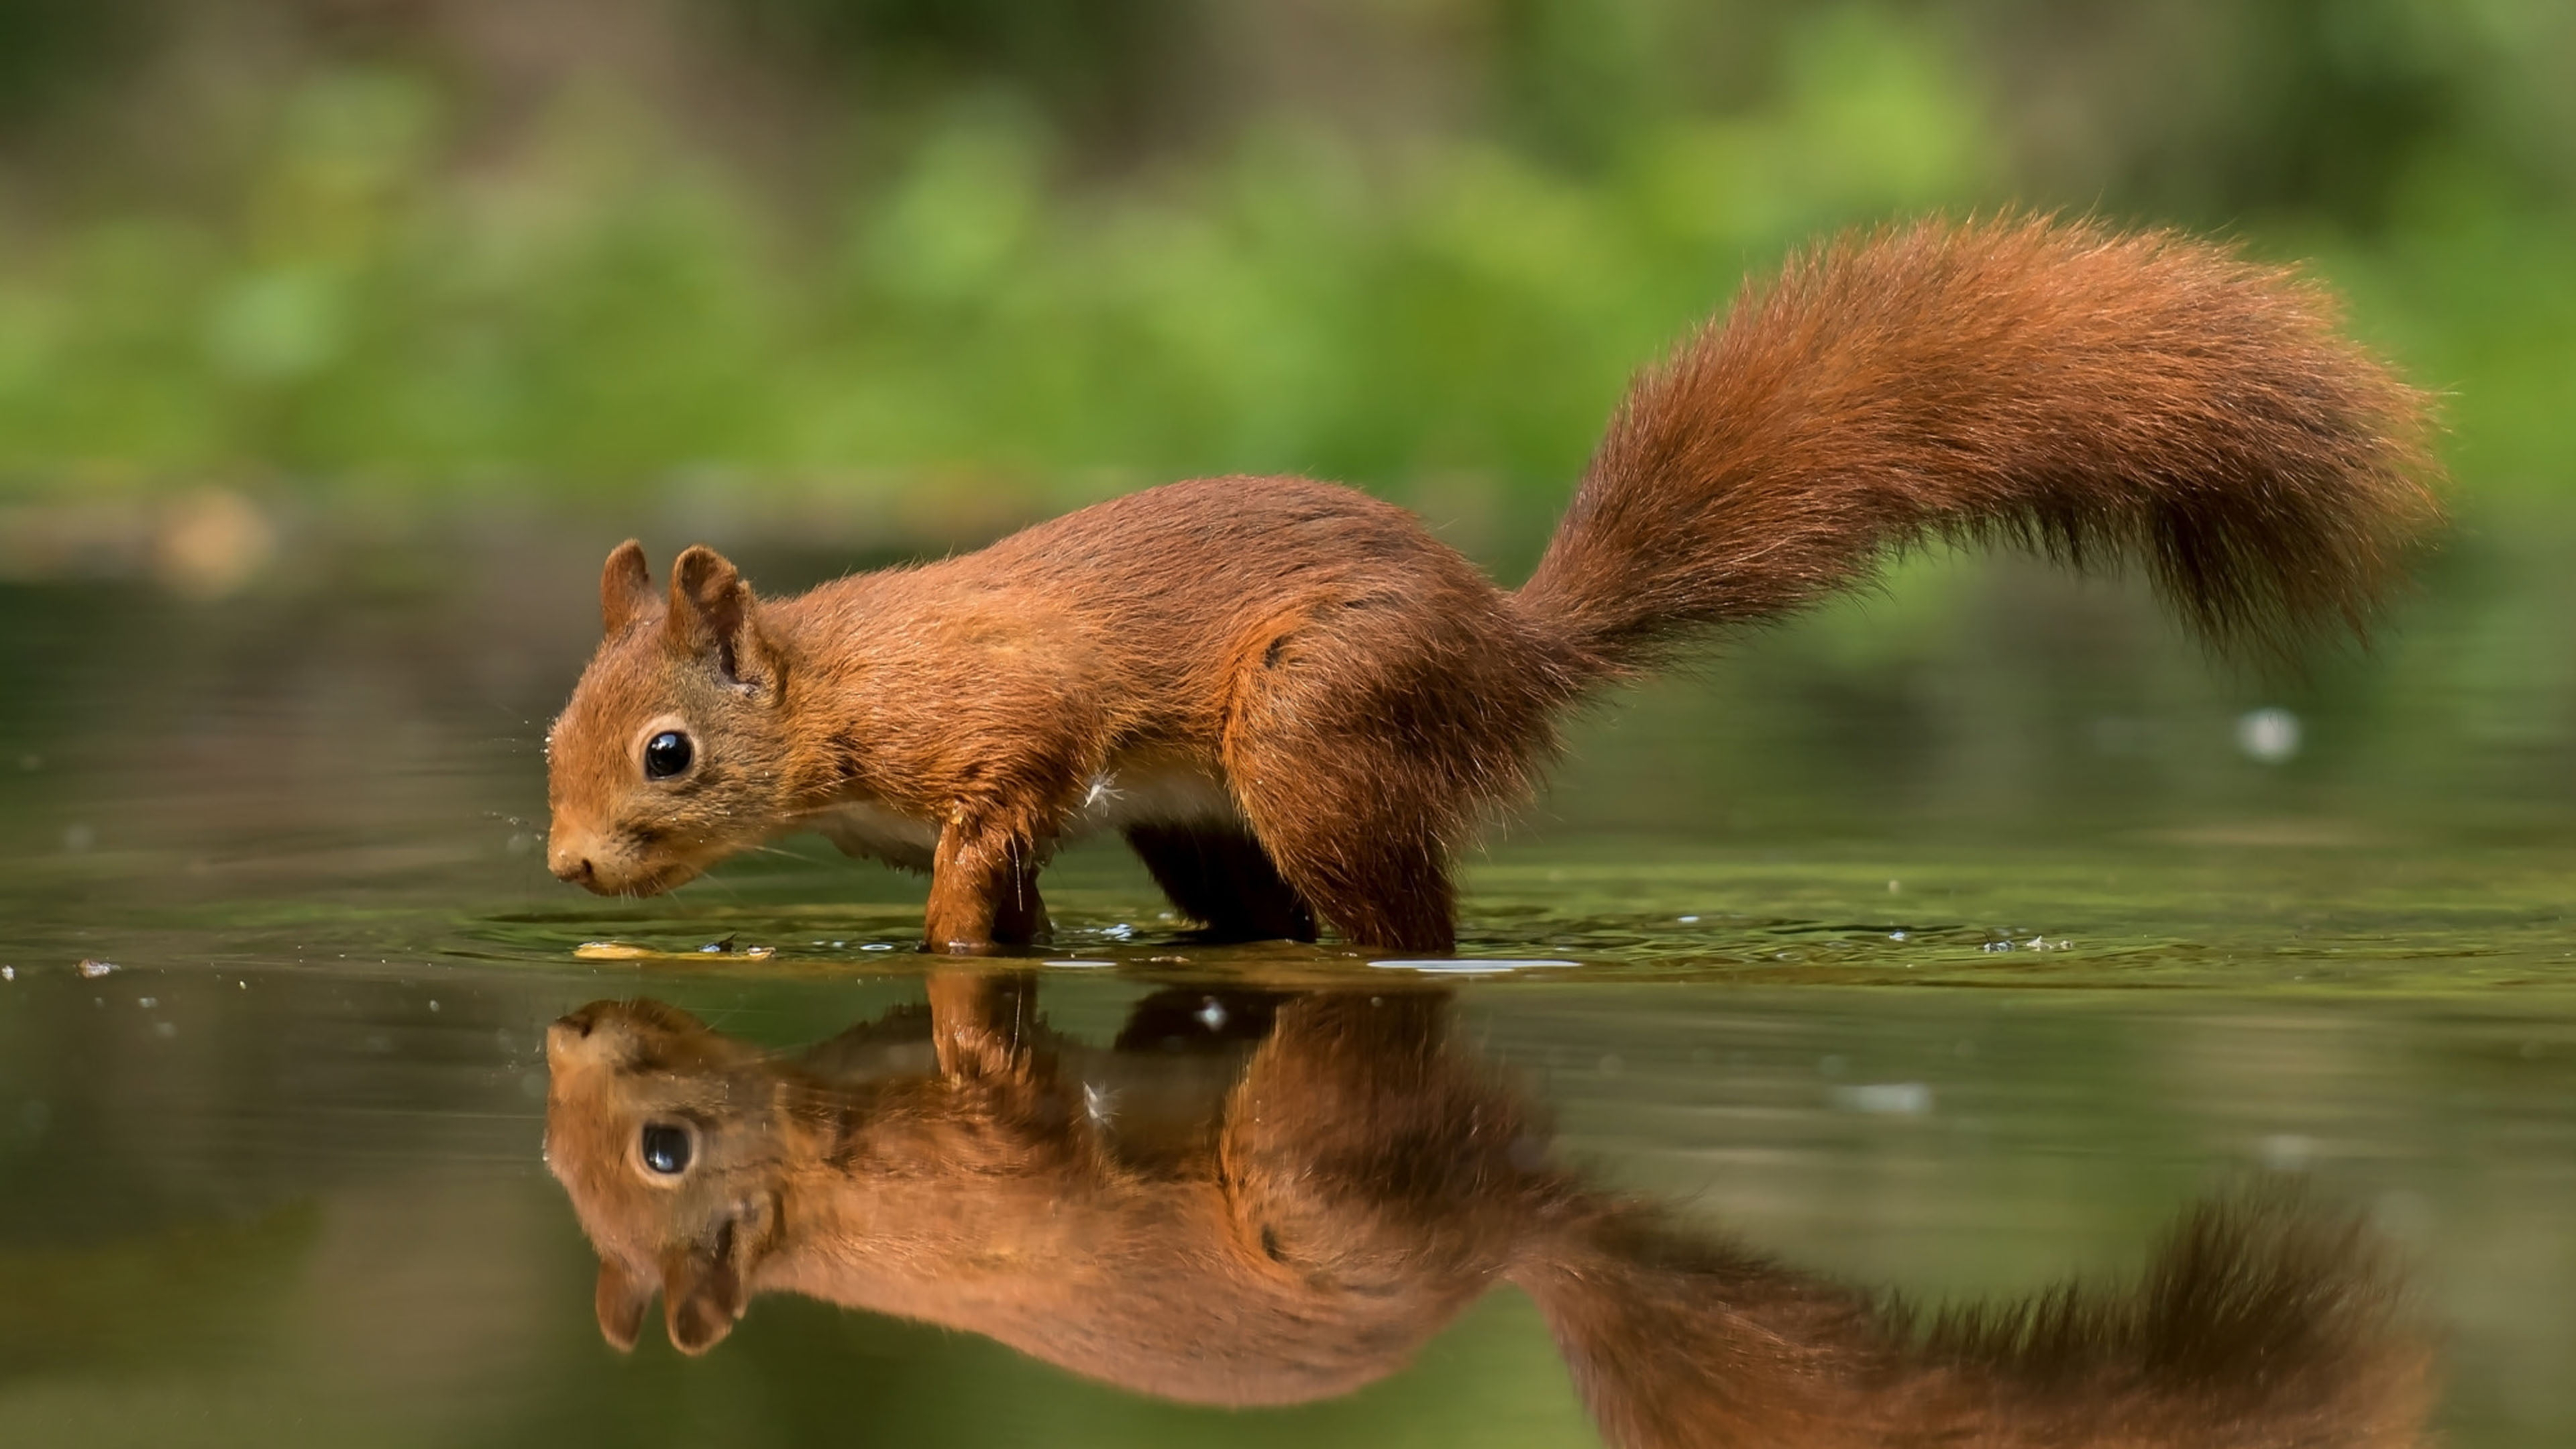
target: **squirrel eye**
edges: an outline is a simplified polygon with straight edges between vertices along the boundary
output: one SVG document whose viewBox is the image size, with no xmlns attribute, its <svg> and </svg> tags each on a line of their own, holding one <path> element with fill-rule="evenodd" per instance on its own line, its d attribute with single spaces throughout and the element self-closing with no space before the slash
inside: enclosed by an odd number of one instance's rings
<svg viewBox="0 0 2576 1449">
<path fill-rule="evenodd" d="M 676 731 L 667 731 L 656 735 L 646 744 L 643 754 L 645 774 L 650 779 L 665 779 L 678 775 L 688 768 L 693 758 L 693 748 L 687 735 Z"/>
<path fill-rule="evenodd" d="M 647 1168 L 660 1175 L 675 1176 L 685 1171 L 690 1163 L 692 1152 L 688 1133 L 682 1128 L 671 1123 L 646 1123 L 641 1132 L 640 1155 Z"/>
</svg>

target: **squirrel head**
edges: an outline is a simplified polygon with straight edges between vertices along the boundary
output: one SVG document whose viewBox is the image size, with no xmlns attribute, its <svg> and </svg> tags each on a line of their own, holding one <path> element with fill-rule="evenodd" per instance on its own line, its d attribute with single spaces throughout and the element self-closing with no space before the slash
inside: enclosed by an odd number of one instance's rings
<svg viewBox="0 0 2576 1449">
<path fill-rule="evenodd" d="M 784 1174 L 794 1156 L 777 1109 L 780 1080 L 757 1049 L 717 1034 L 675 1007 L 641 1000 L 594 1002 L 552 1023 L 547 1035 L 546 1163 L 564 1188 L 601 1259 L 594 1303 L 603 1337 L 621 1351 L 632 1348 L 654 1293 L 662 1292 L 669 1338 L 683 1353 L 700 1354 L 725 1337 L 748 1304 L 754 1271 L 780 1244 Z"/>
<path fill-rule="evenodd" d="M 555 875 L 601 894 L 652 895 L 692 879 L 717 860 L 770 835 L 792 812 L 787 723 L 783 713 L 784 659 L 762 630 L 753 592 L 730 561 L 700 545 L 680 554 L 666 598 L 655 596 L 640 545 L 631 539 L 609 555 L 601 582 L 604 638 L 547 738 L 550 823 L 548 864 Z"/>
</svg>

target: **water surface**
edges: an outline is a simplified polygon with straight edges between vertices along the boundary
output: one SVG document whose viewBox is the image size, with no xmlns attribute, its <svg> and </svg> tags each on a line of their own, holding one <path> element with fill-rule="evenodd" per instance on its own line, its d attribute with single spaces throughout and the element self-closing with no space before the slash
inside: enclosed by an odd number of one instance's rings
<svg viewBox="0 0 2576 1449">
<path fill-rule="evenodd" d="M 1178 935 L 1141 872 L 1110 850 L 1076 850 L 1048 876 L 1059 938 L 1028 965 L 1055 1030 L 1106 1043 L 1141 999 L 1171 987 L 1447 991 L 1460 1036 L 1554 1114 L 1561 1156 L 1591 1178 L 1812 1270 L 1937 1301 L 2133 1271 L 2159 1227 L 2199 1194 L 2251 1176 L 2294 1175 L 2400 1243 L 2446 1343 L 2445 1422 L 2460 1446 L 2559 1445 L 2576 1437 L 2576 983 L 2576 701 L 2550 586 L 2435 586 L 2401 636 L 2290 683 L 2207 665 L 2128 595 L 2007 568 L 1931 570 L 1899 595 L 1772 635 L 1579 724 L 1555 793 L 1499 830 L 1468 870 L 1463 971 L 1380 965 L 1335 945 L 1205 948 Z M 620 1357 L 592 1324 L 590 1248 L 541 1156 L 547 1022 L 595 998 L 650 996 L 777 1048 L 818 1040 L 922 997 L 917 883 L 794 841 L 661 901 L 597 902 L 543 875 L 540 734 L 589 643 L 593 541 L 531 533 L 365 551 L 270 592 L 203 606 L 116 582 L 0 590 L 0 854 L 0 1299 L 0 1443 L 904 1442 L 1586 1444 L 1594 1437 L 1534 1306 L 1510 1290 L 1488 1296 L 1395 1376 L 1328 1403 L 1233 1413 L 1127 1396 L 970 1336 L 772 1295 L 707 1358 L 685 1362 L 655 1333 Z M 2301 749 L 2270 763 L 2246 754 L 2239 721 L 2267 705 L 2297 716 Z M 756 579 L 828 567 L 782 553 Z"/>
</svg>

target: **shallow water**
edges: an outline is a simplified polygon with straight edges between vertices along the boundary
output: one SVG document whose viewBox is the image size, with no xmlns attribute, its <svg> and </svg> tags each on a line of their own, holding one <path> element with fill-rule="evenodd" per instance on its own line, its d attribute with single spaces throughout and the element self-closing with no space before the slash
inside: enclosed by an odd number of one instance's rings
<svg viewBox="0 0 2576 1449">
<path fill-rule="evenodd" d="M 1162 988 L 1448 992 L 1456 1038 L 1555 1118 L 1558 1157 L 1594 1186 L 1667 1202 L 1684 1223 L 1852 1283 L 1942 1302 L 2134 1272 L 2159 1228 L 2205 1191 L 2287 1175 L 2398 1243 L 2444 1346 L 2444 1425 L 2462 1447 L 2576 1443 L 2576 765 L 2576 697 L 2551 584 L 2484 591 L 2438 576 L 2402 637 L 2289 685 L 2206 666 L 2123 591 L 2078 590 L 2016 568 L 1932 569 L 1877 604 L 1774 635 L 1578 725 L 1560 785 L 1470 866 L 1463 970 L 1379 964 L 1331 946 L 1206 948 L 1176 935 L 1141 873 L 1109 850 L 1075 850 L 1047 878 L 1059 937 L 1028 965 L 1054 1030 L 1100 1045 Z M 768 1047 L 812 1043 L 923 997 L 917 883 L 793 842 L 661 901 L 597 902 L 543 876 L 540 729 L 586 650 L 594 547 L 511 536 L 373 552 L 269 594 L 204 606 L 113 583 L 0 589 L 0 852 L 0 1444 L 902 1442 L 1584 1444 L 1596 1438 L 1532 1301 L 1497 1290 L 1385 1380 L 1321 1404 L 1234 1412 L 1163 1403 L 1090 1382 L 976 1337 L 771 1294 L 706 1358 L 682 1360 L 650 1325 L 632 1357 L 599 1342 L 583 1230 L 542 1158 L 548 1021 L 595 998 L 653 996 Z M 2305 740 L 2292 760 L 2249 759 L 2235 727 L 2260 705 L 2291 708 Z M 781 555 L 757 579 L 825 566 Z"/>
</svg>

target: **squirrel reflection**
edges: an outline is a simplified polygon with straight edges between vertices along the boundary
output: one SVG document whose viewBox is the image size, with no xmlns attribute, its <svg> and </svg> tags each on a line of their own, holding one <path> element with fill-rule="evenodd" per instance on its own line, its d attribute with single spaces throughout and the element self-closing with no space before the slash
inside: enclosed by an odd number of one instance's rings
<svg viewBox="0 0 2576 1449">
<path fill-rule="evenodd" d="M 1281 1404 L 1340 1394 L 1384 1376 L 1498 1281 L 1536 1299 L 1605 1438 L 1615 1446 L 2418 1446 L 2432 1388 L 2426 1349 L 2403 1328 L 2390 1275 L 2360 1229 L 2260 1197 L 2201 1206 L 2185 1216 L 2131 1292 L 2064 1288 L 2018 1304 L 1921 1320 L 1886 1299 L 1802 1273 L 1594 1188 L 1551 1160 L 1544 1117 L 1501 1074 L 1446 1038 L 1446 999 L 1432 994 L 1163 994 L 1141 1002 L 1113 1048 L 1088 1047 L 1040 1026 L 1025 977 L 940 973 L 929 1001 L 780 1059 L 653 1001 L 593 1003 L 552 1026 L 547 1155 L 601 1257 L 596 1314 L 610 1343 L 631 1348 L 657 1289 L 675 1346 L 704 1353 L 728 1332 L 755 1292 L 785 1291 L 972 1331 L 1082 1374 L 1154 1396 L 1221 1405 Z"/>
</svg>

